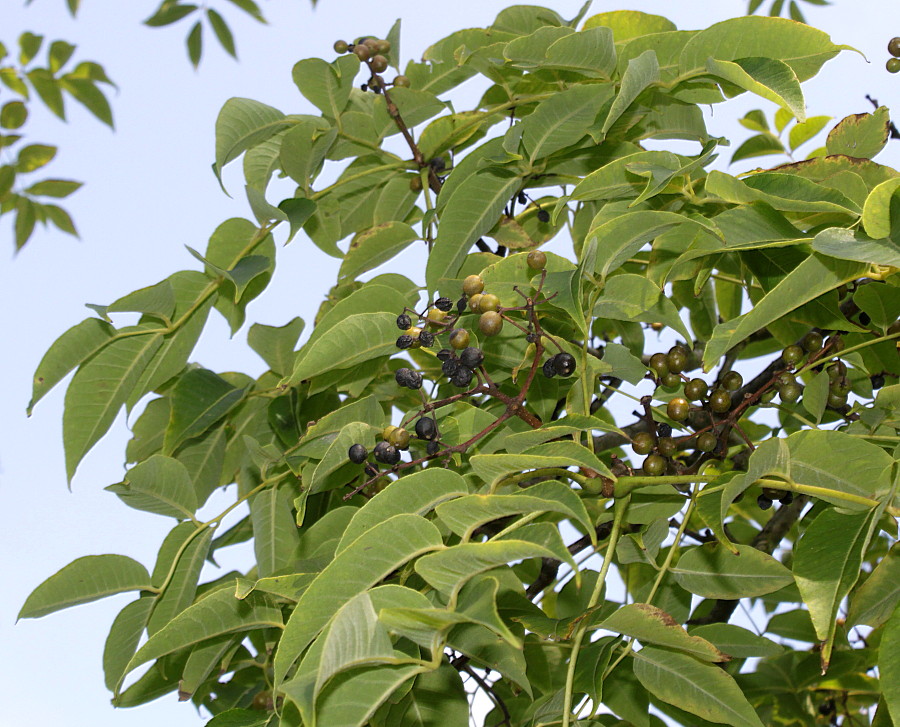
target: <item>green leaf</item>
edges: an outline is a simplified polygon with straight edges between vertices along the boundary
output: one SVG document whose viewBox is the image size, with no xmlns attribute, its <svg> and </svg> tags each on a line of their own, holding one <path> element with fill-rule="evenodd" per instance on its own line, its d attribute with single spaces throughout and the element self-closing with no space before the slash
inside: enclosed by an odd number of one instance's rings
<svg viewBox="0 0 900 727">
<path fill-rule="evenodd" d="M 27 194 L 42 196 L 47 196 L 57 198 L 64 198 L 70 195 L 79 189 L 84 183 L 69 180 L 47 179 L 32 185 L 25 190 Z"/>
<path fill-rule="evenodd" d="M 643 644 L 651 644 L 673 649 L 693 656 L 702 661 L 711 662 L 720 662 L 727 661 L 729 657 L 704 638 L 690 635 L 667 613 L 661 609 L 646 603 L 624 604 L 612 615 L 600 623 L 597 627 L 636 638 Z"/>
<path fill-rule="evenodd" d="M 420 237 L 410 225 L 400 221 L 394 221 L 381 224 L 355 235 L 350 244 L 339 271 L 339 278 L 354 279 L 363 273 L 375 268 L 391 259 Z"/>
<path fill-rule="evenodd" d="M 758 635 L 744 628 L 731 624 L 715 623 L 690 628 L 689 633 L 693 636 L 698 636 L 712 643 L 721 651 L 733 657 L 740 658 L 762 657 L 778 655 L 784 653 L 784 647 L 769 639 Z"/>
<path fill-rule="evenodd" d="M 47 204 L 43 204 L 42 208 L 48 219 L 60 230 L 78 238 L 78 234 L 70 216 L 64 209 L 55 205 Z"/>
<path fill-rule="evenodd" d="M 764 727 L 762 722 L 732 677 L 720 667 L 702 663 L 690 656 L 654 647 L 645 647 L 635 655 L 634 672 L 641 684 L 657 698 L 709 721 L 728 724 L 734 727 Z"/>
<path fill-rule="evenodd" d="M 732 62 L 711 58 L 707 60 L 707 68 L 710 73 L 748 91 L 777 104 L 791 113 L 801 123 L 806 120 L 805 104 L 799 80 L 789 65 L 777 59 L 765 57 L 745 57 Z"/>
<path fill-rule="evenodd" d="M 186 44 L 190 61 L 195 69 L 198 67 L 202 56 L 203 34 L 203 27 L 201 21 L 198 20 L 192 27 L 187 37 Z"/>
<path fill-rule="evenodd" d="M 17 618 L 37 618 L 59 610 L 127 591 L 150 589 L 150 577 L 145 567 L 132 559 L 122 555 L 98 555 L 78 558 L 47 579 L 33 590 L 19 612 Z"/>
<path fill-rule="evenodd" d="M 253 325 L 248 332 L 248 343 L 255 352 L 260 355 L 273 372 L 281 376 L 287 375 L 291 370 L 293 366 L 295 354 L 294 348 L 305 326 L 304 322 L 300 317 L 295 317 L 288 323 L 279 327 L 266 325 L 259 323 Z"/>
<path fill-rule="evenodd" d="M 628 61 L 627 67 L 622 77 L 619 91 L 615 98 L 601 130 L 604 136 L 624 112 L 647 87 L 659 81 L 659 63 L 655 52 L 648 49 L 639 56 Z"/>
<path fill-rule="evenodd" d="M 487 484 L 495 486 L 508 475 L 533 469 L 578 466 L 588 467 L 607 477 L 614 478 L 608 467 L 586 448 L 573 442 L 567 443 L 542 444 L 540 448 L 535 448 L 524 454 L 483 454 L 473 455 L 470 459 L 470 463 L 476 475 Z M 575 445 L 571 447 L 559 448 L 560 444 Z"/>
<path fill-rule="evenodd" d="M 815 374 L 804 389 L 801 403 L 803 407 L 812 417 L 816 424 L 820 422 L 825 411 L 830 390 L 829 388 L 830 382 L 827 372 L 823 371 Z"/>
<path fill-rule="evenodd" d="M 820 67 L 842 50 L 853 48 L 834 45 L 823 31 L 782 18 L 759 17 L 750 16 L 729 19 L 715 24 L 693 35 L 684 46 L 679 61 L 679 72 L 683 75 L 706 70 L 707 59 L 711 57 L 724 62 L 751 57 L 764 57 L 782 61 L 790 67 L 801 82 L 807 80 L 817 73 Z"/>
<path fill-rule="evenodd" d="M 105 488 L 118 495 L 123 502 L 133 508 L 179 519 L 191 519 L 197 507 L 197 500 L 190 477 L 184 465 L 172 458 L 157 454 L 140 463 L 127 472 L 124 481 Z"/>
<path fill-rule="evenodd" d="M 233 34 L 222 16 L 212 8 L 207 8 L 207 16 L 216 37 L 223 48 L 232 57 L 237 58 Z"/>
<path fill-rule="evenodd" d="M 690 592 L 707 598 L 734 599 L 764 595 L 780 589 L 792 582 L 791 572 L 771 556 L 748 545 L 736 545 L 737 553 L 733 553 L 719 543 L 708 543 L 704 545 L 688 548 L 671 571 L 680 585 Z"/>
<path fill-rule="evenodd" d="M 60 81 L 55 78 L 48 69 L 36 68 L 28 71 L 25 75 L 45 105 L 59 118 L 65 120 L 65 113 Z"/>
<path fill-rule="evenodd" d="M 317 710 L 318 725 L 341 725 L 347 727 L 363 727 L 377 708 L 406 682 L 417 674 L 427 671 L 428 667 L 405 665 L 383 665 L 376 668 L 355 670 L 338 675 L 323 691 L 318 701 Z"/>
<path fill-rule="evenodd" d="M 891 208 L 895 193 L 900 187 L 900 177 L 895 177 L 882 182 L 872 189 L 865 201 L 863 209 L 862 223 L 866 233 L 870 237 L 876 239 L 889 237 L 892 233 Z"/>
<path fill-rule="evenodd" d="M 193 437 L 199 436 L 238 404 L 244 397 L 244 390 L 233 386 L 220 376 L 206 369 L 192 369 L 180 377 L 171 394 L 172 407 L 170 421 L 165 434 L 164 452 L 173 453 L 180 444 Z"/>
<path fill-rule="evenodd" d="M 879 658 L 878 663 L 880 680 L 884 701 L 895 723 L 900 713 L 900 607 L 898 607 L 886 624 L 879 650 Z"/>
<path fill-rule="evenodd" d="M 122 312 L 137 312 L 169 320 L 174 312 L 176 302 L 173 288 L 169 280 L 164 280 L 157 284 L 140 289 L 118 299 L 107 307 L 107 313 Z"/>
<path fill-rule="evenodd" d="M 39 363 L 33 378 L 32 397 L 27 409 L 29 415 L 38 401 L 71 371 L 110 342 L 115 333 L 114 327 L 105 321 L 94 318 L 88 318 L 74 326 L 64 333 L 52 344 Z"/>
<path fill-rule="evenodd" d="M 151 17 L 144 21 L 144 24 L 153 27 L 162 27 L 176 22 L 198 9 L 198 6 L 190 4 L 178 4 L 175 2 L 163 2 L 157 10 Z"/>
<path fill-rule="evenodd" d="M 587 18 L 582 28 L 587 29 L 595 27 L 606 27 L 611 28 L 616 44 L 633 38 L 651 34 L 673 31 L 677 29 L 674 23 L 661 16 L 632 10 L 621 10 L 600 13 Z"/>
<path fill-rule="evenodd" d="M 193 603 L 201 571 L 208 556 L 214 531 L 210 528 L 199 531 L 194 523 L 181 523 L 174 528 L 165 539 L 160 549 L 152 576 L 153 584 L 159 588 L 166 584 L 165 590 L 156 598 L 156 602 L 147 624 L 147 633 L 151 636 L 172 620 L 178 614 Z M 129 659 L 135 654 L 133 649 Z M 125 666 L 128 660 L 120 665 Z"/>
<path fill-rule="evenodd" d="M 355 421 L 363 421 L 375 426 L 384 426 L 384 413 L 377 399 L 373 395 L 361 399 L 351 400 L 343 406 L 327 414 L 310 426 L 304 434 L 296 451 L 298 455 L 318 459 L 322 458 L 345 424 Z"/>
<path fill-rule="evenodd" d="M 272 107 L 247 98 L 230 98 L 223 106 L 216 120 L 216 149 L 214 171 L 221 182 L 221 171 L 226 164 L 236 158 L 249 148 L 268 139 L 275 134 L 289 127 L 292 123 L 283 113 Z"/>
<path fill-rule="evenodd" d="M 442 279 L 452 279 L 456 277 L 463 262 L 472 245 L 496 224 L 504 207 L 518 190 L 522 181 L 517 177 L 502 174 L 488 168 L 476 172 L 466 178 L 455 188 L 441 214 L 438 233 L 426 266 L 426 280 L 430 293 L 437 291 Z M 445 187 L 441 195 L 448 193 Z"/>
<path fill-rule="evenodd" d="M 812 241 L 812 249 L 822 254 L 833 258 L 900 267 L 900 246 L 888 238 L 871 240 L 863 233 L 837 227 L 831 227 L 819 232 Z"/>
<path fill-rule="evenodd" d="M 827 507 L 814 519 L 795 547 L 793 567 L 794 577 L 803 599 L 809 610 L 817 635 L 821 640 L 830 642 L 834 637 L 835 621 L 841 602 L 859 578 L 863 555 L 871 536 L 873 511 L 864 511 L 846 514 Z M 828 653 L 823 651 L 823 666 L 828 664 Z"/>
<path fill-rule="evenodd" d="M 156 633 L 142 646 L 128 663 L 126 673 L 145 663 L 207 640 L 227 634 L 246 632 L 257 629 L 270 628 L 281 628 L 283 621 L 280 608 L 274 607 L 262 594 L 253 594 L 242 600 L 237 599 L 230 588 L 223 588 L 215 591 L 183 611 Z"/>
<path fill-rule="evenodd" d="M 368 589 L 389 573 L 420 554 L 441 547 L 442 539 L 436 527 L 423 518 L 412 514 L 399 514 L 382 521 L 358 537 L 330 562 L 303 593 L 286 625 L 275 658 L 275 682 L 280 684 L 290 668 L 329 620 L 336 609 L 355 595 Z"/>
<path fill-rule="evenodd" d="M 801 123 L 796 124 L 791 130 L 789 134 L 789 143 L 791 151 L 795 150 L 800 146 L 818 134 L 831 119 L 829 116 L 814 116 Z"/>
<path fill-rule="evenodd" d="M 399 727 L 432 727 L 436 725 L 443 727 L 467 727 L 469 723 L 469 709 L 466 692 L 463 685 L 460 672 L 448 664 L 442 664 L 438 669 L 424 672 L 417 677 L 412 688 L 404 698 L 392 706 L 386 714 L 384 724 Z"/>
<path fill-rule="evenodd" d="M 388 313 L 360 313 L 349 316 L 339 321 L 313 342 L 304 347 L 298 356 L 292 374 L 279 384 L 283 387 L 290 386 L 335 369 L 347 368 L 391 353 L 396 350 L 395 343 L 397 332 L 395 321 L 396 316 Z"/>
<path fill-rule="evenodd" d="M 113 691 L 125 672 L 126 665 L 136 651 L 155 601 L 152 597 L 145 596 L 126 605 L 119 613 L 114 620 L 105 642 L 103 657 L 104 683 L 109 690 Z"/>
<path fill-rule="evenodd" d="M 851 595 L 847 622 L 848 626 L 856 625 L 861 623 L 876 628 L 887 622 L 900 601 L 900 547 L 895 543 L 859 588 Z"/>
<path fill-rule="evenodd" d="M 44 166 L 56 157 L 57 147 L 46 145 L 34 144 L 23 147 L 19 152 L 16 163 L 16 168 L 18 172 L 23 173 L 31 172 Z"/>
<path fill-rule="evenodd" d="M 888 109 L 882 106 L 872 113 L 854 114 L 843 119 L 829 132 L 826 144 L 827 154 L 832 155 L 845 155 L 850 157 L 871 159 L 883 149 L 889 137 L 891 124 Z"/>
<path fill-rule="evenodd" d="M 27 65 L 36 55 L 39 51 L 42 45 L 44 36 L 35 34 L 27 31 L 21 34 L 18 39 L 19 49 L 20 47 L 19 61 L 22 66 Z"/>
<path fill-rule="evenodd" d="M 299 532 L 292 511 L 293 492 L 286 486 L 271 486 L 254 495 L 249 502 L 253 532 L 258 578 L 267 577 L 291 565 L 295 551 L 299 543 Z"/>
<path fill-rule="evenodd" d="M 30 200 L 20 196 L 16 203 L 16 217 L 14 226 L 16 250 L 21 249 L 28 241 L 34 230 L 37 218 L 37 206 Z"/>
<path fill-rule="evenodd" d="M 254 0 L 229 0 L 229 1 L 259 22 L 265 24 L 267 23 L 259 8 Z"/>
<path fill-rule="evenodd" d="M 750 312 L 716 326 L 704 352 L 703 360 L 704 370 L 709 371 L 726 351 L 749 336 L 804 304 L 860 276 L 865 270 L 865 265 L 812 254 L 788 274 L 754 306 Z"/>
<path fill-rule="evenodd" d="M 337 119 L 346 108 L 360 65 L 359 60 L 355 54 L 349 53 L 329 63 L 319 58 L 313 58 L 302 60 L 295 64 L 292 71 L 292 78 L 302 94 L 328 118 Z"/>
<path fill-rule="evenodd" d="M 762 133 L 750 137 L 737 148 L 731 158 L 731 163 L 745 159 L 774 154 L 781 154 L 785 152 L 783 144 L 777 137 L 770 133 Z"/>
<path fill-rule="evenodd" d="M 158 333 L 145 333 L 141 326 L 120 329 L 119 334 L 132 334 L 109 343 L 79 367 L 66 392 L 63 420 L 63 436 L 66 462 L 67 478 L 70 482 L 81 459 L 107 431 L 139 380 L 141 375 L 163 342 L 163 336 Z"/>
<path fill-rule="evenodd" d="M 860 286 L 853 297 L 854 303 L 863 311 L 869 315 L 872 323 L 886 331 L 889 326 L 900 317 L 900 289 L 889 285 L 875 284 Z"/>
<path fill-rule="evenodd" d="M 0 110 L 0 126 L 6 129 L 18 129 L 24 124 L 28 117 L 28 110 L 24 103 L 20 101 L 11 101 L 4 104 Z"/>
<path fill-rule="evenodd" d="M 467 581 L 479 573 L 519 560 L 539 557 L 558 558 L 553 552 L 544 546 L 521 540 L 510 539 L 480 543 L 466 543 L 452 546 L 420 558 L 415 565 L 416 572 L 438 591 L 452 598 Z M 511 535 L 516 535 L 518 531 L 514 531 Z"/>
<path fill-rule="evenodd" d="M 424 516 L 442 502 L 465 495 L 469 492 L 462 477 L 452 470 L 429 468 L 400 478 L 377 494 L 356 512 L 343 534 L 335 552 L 339 554 L 359 537 L 393 514 L 408 513 Z"/>
<path fill-rule="evenodd" d="M 286 243 L 291 241 L 306 222 L 315 212 L 317 208 L 317 204 L 312 200 L 301 197 L 284 199 L 278 205 L 277 209 L 281 210 L 287 217 L 290 227 L 288 237 Z M 253 188 L 248 186 L 248 191 Z"/>
<path fill-rule="evenodd" d="M 706 187 L 709 193 L 726 201 L 741 204 L 756 202 L 766 202 L 776 209 L 781 210 L 809 213 L 814 212 L 833 212 L 856 215 L 860 212 L 858 205 L 838 191 L 794 175 L 778 173 L 762 173 L 753 175 L 743 180 L 738 180 L 730 175 L 714 170 L 708 175 Z"/>
<path fill-rule="evenodd" d="M 99 120 L 113 128 L 114 126 L 111 108 L 105 96 L 93 80 L 84 79 L 72 74 L 67 74 L 59 80 L 60 86 L 68 92 L 74 99 L 80 103 Z"/>
</svg>

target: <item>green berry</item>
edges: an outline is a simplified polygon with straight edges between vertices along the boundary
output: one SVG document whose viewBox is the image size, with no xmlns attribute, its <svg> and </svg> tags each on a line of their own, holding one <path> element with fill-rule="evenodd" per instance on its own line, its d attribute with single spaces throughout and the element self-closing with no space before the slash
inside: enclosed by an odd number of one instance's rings
<svg viewBox="0 0 900 727">
<path fill-rule="evenodd" d="M 343 40 L 338 40 L 334 42 L 333 48 L 336 53 L 342 54 L 347 52 L 349 48 L 348 43 Z"/>
<path fill-rule="evenodd" d="M 374 48 L 378 53 L 382 54 L 389 53 L 392 47 L 390 41 L 383 39 L 376 39 L 374 46 Z"/>
<path fill-rule="evenodd" d="M 481 311 L 480 305 L 483 297 L 483 293 L 477 293 L 468 298 L 468 306 L 470 311 L 476 313 L 480 313 Z"/>
<path fill-rule="evenodd" d="M 388 439 L 389 443 L 396 447 L 398 449 L 403 450 L 407 449 L 410 441 L 410 434 L 406 429 L 397 427 L 393 430 Z"/>
<path fill-rule="evenodd" d="M 666 436 L 659 438 L 657 442 L 657 448 L 660 454 L 664 456 L 670 456 L 674 454 L 678 451 L 678 445 L 672 437 Z"/>
<path fill-rule="evenodd" d="M 646 432 L 641 432 L 633 436 L 631 446 L 634 452 L 639 455 L 644 455 L 648 454 L 653 450 L 655 443 L 653 436 Z"/>
<path fill-rule="evenodd" d="M 703 379 L 695 378 L 685 384 L 684 391 L 685 397 L 689 400 L 694 401 L 702 399 L 708 394 L 709 388 L 707 383 Z"/>
<path fill-rule="evenodd" d="M 847 370 L 846 364 L 839 360 L 830 365 L 827 370 L 828 376 L 831 381 L 838 380 L 846 376 Z"/>
<path fill-rule="evenodd" d="M 396 87 L 410 88 L 411 83 L 410 79 L 407 76 L 403 75 L 399 75 L 394 78 L 393 85 Z"/>
<path fill-rule="evenodd" d="M 652 476 L 657 476 L 663 474 L 665 471 L 667 466 L 667 462 L 665 458 L 659 455 L 651 454 L 643 461 L 642 469 L 645 475 Z"/>
<path fill-rule="evenodd" d="M 827 402 L 827 407 L 834 409 L 841 409 L 847 404 L 848 398 L 847 394 L 828 393 Z"/>
<path fill-rule="evenodd" d="M 710 408 L 717 413 L 723 413 L 728 412 L 731 407 L 731 395 L 725 390 L 720 388 L 712 392 L 709 399 Z"/>
<path fill-rule="evenodd" d="M 360 62 L 365 62 L 369 60 L 371 54 L 371 50 L 367 46 L 363 44 L 356 44 L 353 48 L 352 52 L 359 58 Z"/>
<path fill-rule="evenodd" d="M 484 289 L 484 279 L 479 275 L 468 275 L 463 281 L 462 288 L 464 293 L 470 297 L 482 292 Z"/>
<path fill-rule="evenodd" d="M 705 432 L 697 437 L 697 449 L 702 452 L 710 452 L 714 451 L 717 445 L 717 438 L 712 432 Z"/>
<path fill-rule="evenodd" d="M 781 357 L 786 365 L 793 366 L 799 363 L 804 358 L 804 351 L 802 347 L 795 344 L 793 344 L 786 347 L 783 351 Z"/>
<path fill-rule="evenodd" d="M 688 417 L 690 410 L 690 405 L 688 401 L 680 397 L 669 400 L 667 407 L 667 413 L 670 418 L 676 421 L 683 421 Z"/>
<path fill-rule="evenodd" d="M 845 343 L 840 335 L 833 335 L 828 338 L 825 345 L 829 348 L 832 353 L 837 353 L 841 351 L 845 348 L 846 344 Z"/>
<path fill-rule="evenodd" d="M 528 253 L 526 260 L 528 267 L 534 270 L 541 270 L 546 266 L 547 258 L 545 253 L 539 250 L 535 250 Z"/>
<path fill-rule="evenodd" d="M 893 74 L 900 72 L 900 58 L 890 58 L 886 63 L 886 67 L 887 71 Z"/>
<path fill-rule="evenodd" d="M 728 391 L 737 391 L 743 384 L 743 377 L 739 372 L 733 371 L 728 371 L 722 378 L 721 383 L 722 387 Z"/>
<path fill-rule="evenodd" d="M 688 355 L 683 347 L 675 346 L 666 354 L 666 361 L 668 368 L 671 373 L 680 373 L 687 367 L 688 361 Z"/>
<path fill-rule="evenodd" d="M 469 345 L 470 337 L 469 332 L 464 329 L 454 329 L 450 334 L 449 340 L 451 347 L 457 350 L 465 349 Z"/>
<path fill-rule="evenodd" d="M 900 37 L 893 37 L 889 42 L 887 47 L 888 51 L 891 55 L 896 57 L 900 57 Z"/>
<path fill-rule="evenodd" d="M 782 386 L 779 390 L 779 395 L 783 403 L 792 403 L 797 401 L 802 394 L 802 386 L 796 383 L 793 383 Z"/>
<path fill-rule="evenodd" d="M 670 372 L 669 371 L 666 354 L 660 353 L 655 353 L 649 358 L 648 366 L 655 374 L 659 378 L 663 377 Z"/>
<path fill-rule="evenodd" d="M 495 311 L 488 311 L 480 315 L 479 322 L 479 330 L 487 336 L 494 336 L 500 333 L 503 323 L 501 315 Z"/>
<path fill-rule="evenodd" d="M 388 65 L 387 59 L 382 55 L 378 54 L 373 56 L 369 61 L 370 69 L 376 73 L 380 73 L 387 69 Z"/>
<path fill-rule="evenodd" d="M 823 342 L 823 336 L 819 333 L 815 331 L 811 331 L 804 336 L 801 343 L 802 346 L 807 352 L 812 353 L 818 352 L 822 348 Z"/>
<path fill-rule="evenodd" d="M 483 293 L 478 303 L 478 308 L 479 312 L 483 313 L 491 311 L 496 311 L 500 308 L 500 303 L 499 299 L 496 295 L 488 293 Z"/>
<path fill-rule="evenodd" d="M 442 327 L 441 325 L 447 314 L 446 312 L 437 308 L 431 308 L 427 313 L 426 318 L 429 326 L 434 329 L 438 329 Z"/>
<path fill-rule="evenodd" d="M 788 372 L 783 372 L 776 377 L 776 383 L 779 387 L 788 385 L 796 383 L 796 379 L 794 375 Z"/>
<path fill-rule="evenodd" d="M 662 385 L 667 388 L 673 389 L 681 385 L 682 381 L 681 377 L 678 373 L 674 373 L 670 372 L 664 376 L 661 380 Z"/>
</svg>

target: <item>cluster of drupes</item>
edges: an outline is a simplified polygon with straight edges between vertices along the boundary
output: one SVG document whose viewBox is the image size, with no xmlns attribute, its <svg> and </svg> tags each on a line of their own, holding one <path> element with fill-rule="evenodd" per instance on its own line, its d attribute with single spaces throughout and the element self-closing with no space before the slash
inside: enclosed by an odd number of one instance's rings
<svg viewBox="0 0 900 727">
<path fill-rule="evenodd" d="M 691 427 L 695 430 L 685 437 L 673 438 L 671 425 L 650 420 L 648 430 L 633 435 L 630 446 L 636 455 L 646 455 L 641 467 L 642 473 L 649 476 L 678 473 L 674 458 L 683 449 L 693 448 L 700 457 L 724 453 L 731 428 L 749 404 L 768 404 L 778 395 L 784 404 L 793 404 L 800 399 L 803 389 L 794 372 L 799 368 L 811 368 L 815 371 L 825 370 L 829 378 L 828 407 L 842 413 L 847 412 L 850 387 L 846 365 L 835 356 L 845 347 L 840 336 L 833 336 L 825 342 L 821 333 L 812 330 L 799 343 L 787 346 L 782 352 L 771 378 L 749 391 L 743 391 L 744 381 L 740 372 L 730 370 L 721 374 L 714 388 L 700 377 L 690 378 L 683 372 L 696 366 L 692 352 L 682 344 L 675 345 L 666 353 L 656 352 L 645 362 L 650 372 L 647 376 L 668 390 L 681 388 L 680 395 L 670 399 L 666 406 L 666 414 L 670 420 Z M 774 499 L 788 504 L 792 499 L 792 493 L 766 489 L 757 501 L 763 510 L 771 507 Z M 879 382 L 873 376 L 873 386 L 883 385 L 883 376 Z"/>
<path fill-rule="evenodd" d="M 485 281 L 480 275 L 472 274 L 462 281 L 461 296 L 455 302 L 447 297 L 438 297 L 421 312 L 407 308 L 397 316 L 396 323 L 401 333 L 396 340 L 396 347 L 402 350 L 434 347 L 444 336 L 448 346 L 437 351 L 436 357 L 441 363 L 441 372 L 452 386 L 475 392 L 479 384 L 489 379 L 483 367 L 485 357 L 482 348 L 470 345 L 471 337 L 469 330 L 458 325 L 461 316 L 467 312 L 478 314 L 477 328 L 485 336 L 495 336 L 502 331 L 506 312 L 523 308 L 502 308 L 498 296 L 485 290 Z M 404 427 L 389 426 L 382 433 L 382 439 L 374 448 L 372 453 L 376 461 L 392 467 L 401 461 L 400 451 L 408 449 L 412 437 Z M 423 410 L 415 425 L 415 437 L 426 442 L 426 454 L 431 457 L 440 451 L 439 431 L 435 419 Z M 576 361 L 572 355 L 561 350 L 544 361 L 541 370 L 546 377 L 570 377 L 576 370 Z M 421 390 L 425 382 L 422 373 L 408 367 L 401 367 L 395 371 L 395 381 L 399 386 L 413 390 Z M 349 459 L 356 464 L 367 464 L 367 472 L 371 475 L 367 449 L 361 444 L 353 444 L 348 453 Z M 542 251 L 532 251 L 527 256 L 527 266 L 534 271 L 545 271 L 547 257 Z M 546 333 L 529 330 L 525 339 L 531 344 L 545 337 L 559 347 Z M 423 403 L 428 403 L 423 392 Z"/>
<path fill-rule="evenodd" d="M 358 57 L 361 63 L 366 63 L 372 76 L 369 81 L 363 85 L 362 90 L 371 90 L 376 93 L 381 93 L 384 86 L 384 80 L 378 75 L 388 69 L 389 63 L 386 54 L 390 53 L 391 47 L 390 41 L 371 37 L 362 37 L 352 43 L 342 40 L 335 41 L 333 48 L 338 54 L 353 53 Z M 390 84 L 397 87 L 410 87 L 410 81 L 406 75 L 397 75 Z"/>
<path fill-rule="evenodd" d="M 892 57 L 886 62 L 886 69 L 891 73 L 896 73 L 900 72 L 900 37 L 893 37 L 888 44 L 888 51 Z"/>
</svg>

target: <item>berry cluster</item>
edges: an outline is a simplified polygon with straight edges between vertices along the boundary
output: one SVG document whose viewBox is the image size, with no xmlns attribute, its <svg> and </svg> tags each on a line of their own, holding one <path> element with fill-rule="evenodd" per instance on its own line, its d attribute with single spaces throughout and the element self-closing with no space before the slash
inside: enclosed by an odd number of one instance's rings
<svg viewBox="0 0 900 727">
<path fill-rule="evenodd" d="M 900 72 L 900 37 L 893 37 L 888 44 L 888 51 L 892 57 L 886 62 L 886 69 L 891 73 L 896 73 Z"/>
<path fill-rule="evenodd" d="M 372 78 L 362 87 L 364 91 L 370 89 L 376 93 L 380 93 L 384 87 L 384 80 L 378 75 L 388 69 L 389 62 L 386 56 L 391 50 L 391 44 L 388 40 L 371 37 L 363 37 L 352 43 L 342 40 L 335 41 L 333 48 L 335 52 L 340 54 L 353 53 L 358 57 L 361 63 L 367 63 Z M 410 87 L 410 81 L 406 75 L 397 75 L 391 85 L 398 87 Z"/>
</svg>

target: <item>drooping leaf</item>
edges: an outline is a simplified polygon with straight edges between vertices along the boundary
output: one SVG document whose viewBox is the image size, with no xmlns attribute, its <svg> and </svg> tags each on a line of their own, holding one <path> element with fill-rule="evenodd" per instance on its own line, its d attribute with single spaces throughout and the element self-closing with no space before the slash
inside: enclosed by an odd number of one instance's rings
<svg viewBox="0 0 900 727">
<path fill-rule="evenodd" d="M 140 463 L 127 472 L 122 483 L 111 485 L 105 489 L 115 493 L 128 505 L 137 509 L 179 519 L 192 518 L 197 506 L 196 495 L 189 475 L 185 466 L 177 460 L 157 453 Z"/>
</svg>

